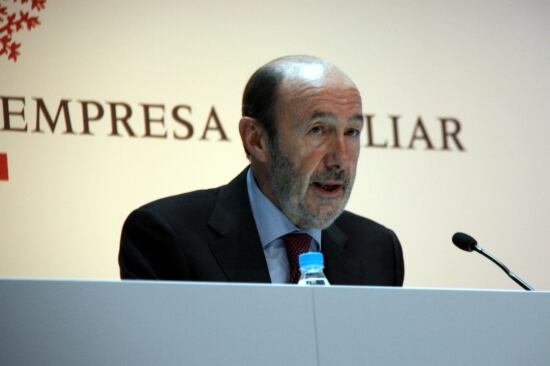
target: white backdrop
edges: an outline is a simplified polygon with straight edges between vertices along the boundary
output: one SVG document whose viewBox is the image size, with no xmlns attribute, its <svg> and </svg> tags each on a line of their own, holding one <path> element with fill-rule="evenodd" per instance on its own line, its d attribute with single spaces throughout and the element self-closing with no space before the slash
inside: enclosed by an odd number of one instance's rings
<svg viewBox="0 0 550 366">
<path fill-rule="evenodd" d="M 392 227 L 403 242 L 406 265 L 406 286 L 434 287 L 519 288 L 482 256 L 460 252 L 449 239 L 458 229 L 473 234 L 481 244 L 538 289 L 550 289 L 550 272 L 546 243 L 550 234 L 550 197 L 548 99 L 550 88 L 549 58 L 550 3 L 546 1 L 366 1 L 98 1 L 48 1 L 39 14 L 40 26 L 14 33 L 21 53 L 15 62 L 0 54 L 0 95 L 8 106 L 11 129 L 28 127 L 26 132 L 6 129 L 6 110 L 0 103 L 0 153 L 8 154 L 9 181 L 0 181 L 0 277 L 118 278 L 118 242 L 122 223 L 130 210 L 159 197 L 226 183 L 246 165 L 237 130 L 242 90 L 252 71 L 277 56 L 299 53 L 312 54 L 332 60 L 352 77 L 363 95 L 365 113 L 374 114 L 373 125 L 376 142 L 392 139 L 390 115 L 399 115 L 401 145 L 408 146 L 417 117 L 421 118 L 436 149 L 426 151 L 424 141 L 417 141 L 413 149 L 367 148 L 365 132 L 356 185 L 348 209 Z M 66 100 L 74 134 L 66 134 L 63 116 L 52 133 L 42 114 L 39 134 L 36 130 L 37 103 L 34 98 L 42 99 L 53 118 L 61 100 Z M 453 143 L 449 151 L 441 151 L 440 117 L 454 117 L 461 122 L 460 140 L 467 151 L 459 151 Z M 110 102 L 127 103 L 133 111 L 127 122 L 138 137 L 130 137 L 119 122 L 119 136 L 111 136 Z M 89 124 L 91 134 L 84 134 L 81 101 L 96 101 L 104 111 L 103 117 Z M 144 138 L 144 109 L 140 104 L 158 104 L 164 107 L 151 107 L 151 118 L 164 118 L 164 124 L 151 122 L 152 133 L 168 133 L 168 138 Z M 220 141 L 219 129 L 207 131 L 206 139 L 200 140 L 213 105 L 229 141 Z M 183 135 L 188 131 L 171 116 L 176 105 L 187 105 L 178 115 L 193 125 L 194 135 L 187 140 L 177 140 L 172 133 Z M 0 0 L 12 10 L 27 6 Z M 88 108 L 92 117 L 97 113 L 93 104 Z"/>
</svg>

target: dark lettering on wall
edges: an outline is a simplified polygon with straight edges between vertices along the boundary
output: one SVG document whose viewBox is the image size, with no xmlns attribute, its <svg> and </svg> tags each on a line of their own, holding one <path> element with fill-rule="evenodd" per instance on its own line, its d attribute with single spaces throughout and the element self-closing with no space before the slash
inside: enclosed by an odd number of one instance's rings
<svg viewBox="0 0 550 366">
<path fill-rule="evenodd" d="M 393 144 L 392 148 L 403 148 L 400 146 L 399 133 L 399 126 L 398 121 L 401 116 L 397 115 L 389 115 L 390 118 L 392 122 L 393 143 Z"/>
<path fill-rule="evenodd" d="M 191 115 L 192 110 L 191 106 L 185 105 L 178 105 L 173 108 L 172 112 L 172 116 L 176 122 L 180 124 L 185 127 L 186 131 L 186 135 L 181 135 L 173 131 L 173 138 L 180 140 L 185 140 L 191 138 L 193 135 L 194 130 L 192 124 L 188 121 L 184 119 L 179 115 L 179 110 L 183 109 L 187 110 Z"/>
<path fill-rule="evenodd" d="M 62 111 L 65 122 L 65 129 L 64 134 L 75 134 L 72 127 L 71 120 L 69 110 L 69 105 L 70 99 L 64 99 L 60 100 L 56 114 L 54 120 L 51 116 L 44 102 L 43 98 L 33 98 L 36 103 L 36 123 L 35 128 L 32 132 L 39 133 L 44 133 L 40 128 L 41 115 L 44 117 L 52 133 L 54 132 L 57 125 L 58 120 Z"/>
<path fill-rule="evenodd" d="M 366 124 L 367 142 L 366 146 L 369 147 L 386 148 L 388 143 L 386 139 L 383 143 L 378 143 L 378 144 L 374 142 L 373 120 L 375 116 L 374 114 L 366 114 L 365 117 L 366 118 L 365 122 Z"/>
<path fill-rule="evenodd" d="M 43 134 L 49 130 L 53 134 L 76 135 L 95 135 L 91 130 L 95 128 L 116 137 L 175 139 L 179 141 L 185 141 L 197 136 L 200 140 L 230 141 L 214 105 L 211 105 L 204 123 L 202 134 L 195 133 L 196 126 L 193 122 L 193 107 L 188 104 L 180 104 L 169 107 L 163 104 L 139 103 L 144 113 L 134 113 L 136 106 L 122 101 L 107 101 L 101 102 L 90 100 L 59 99 L 54 103 L 48 103 L 43 97 L 32 97 L 34 103 L 26 104 L 26 97 L 0 96 L 0 119 L 0 133 L 22 132 Z M 419 114 L 415 119 L 408 119 L 399 114 L 389 114 L 378 122 L 375 114 L 364 114 L 366 139 L 365 148 L 441 151 L 466 151 L 461 134 L 464 127 L 458 118 L 446 116 L 433 119 L 427 125 Z M 35 126 L 25 120 L 27 114 L 35 117 Z M 142 122 L 144 127 L 143 135 L 139 127 Z M 103 119 L 107 108 L 109 117 Z M 165 116 L 167 109 L 172 113 Z"/>
<path fill-rule="evenodd" d="M 82 112 L 83 132 L 80 134 L 87 135 L 93 135 L 90 130 L 90 122 L 97 121 L 103 117 L 104 111 L 102 106 L 98 102 L 92 101 L 79 101 L 77 102 L 81 103 L 82 108 Z M 90 116 L 89 105 L 95 106 L 96 112 L 94 116 Z"/>
<path fill-rule="evenodd" d="M 4 122 L 2 130 L 7 131 L 12 131 L 27 132 L 27 125 L 25 122 L 25 116 L 24 112 L 25 104 L 25 98 L 21 97 L 1 97 L 2 101 L 3 115 Z M 19 116 L 23 122 L 23 126 L 19 127 L 12 126 L 11 116 Z M 10 110 L 10 100 L 15 101 L 22 103 L 22 106 L 20 110 Z"/>
<path fill-rule="evenodd" d="M 139 104 L 143 107 L 144 113 L 144 117 L 145 133 L 142 137 L 162 138 L 167 138 L 167 133 L 165 129 L 164 122 L 164 105 L 160 104 Z M 160 124 L 162 129 L 163 133 L 159 134 L 153 134 L 151 130 L 152 128 L 151 123 L 155 123 Z M 161 117 L 155 118 L 151 117 L 151 109 L 155 108 L 160 109 L 161 113 Z"/>
<path fill-rule="evenodd" d="M 228 141 L 229 140 L 226 135 L 221 124 L 216 112 L 214 106 L 212 106 L 206 124 L 201 140 L 207 140 L 206 136 L 207 132 L 211 130 L 215 130 L 219 131 L 220 135 L 220 141 L 224 140 Z M 214 126 L 212 128 L 210 125 L 211 120 L 212 121 L 214 122 Z"/>
<path fill-rule="evenodd" d="M 426 150 L 433 150 L 433 145 L 431 141 L 427 131 L 424 125 L 420 116 L 419 116 L 415 125 L 411 139 L 408 148 L 413 150 L 415 141 L 419 140 L 423 140 L 426 144 Z"/>
<path fill-rule="evenodd" d="M 122 102 L 105 102 L 109 105 L 111 120 L 111 132 L 108 136 L 122 136 L 118 131 L 118 124 L 120 123 L 124 128 L 129 137 L 136 137 L 136 135 L 131 128 L 129 124 L 128 120 L 132 115 L 132 111 L 131 106 L 126 103 Z M 117 110 L 122 108 L 124 111 L 124 115 L 118 115 Z"/>
<path fill-rule="evenodd" d="M 457 148 L 461 151 L 465 150 L 463 146 L 458 137 L 458 135 L 461 130 L 461 126 L 459 120 L 455 118 L 443 117 L 438 119 L 441 123 L 442 138 L 443 144 L 442 150 L 450 150 L 448 138 L 452 138 Z M 449 125 L 454 126 L 452 131 L 450 133 L 448 127 Z"/>
</svg>

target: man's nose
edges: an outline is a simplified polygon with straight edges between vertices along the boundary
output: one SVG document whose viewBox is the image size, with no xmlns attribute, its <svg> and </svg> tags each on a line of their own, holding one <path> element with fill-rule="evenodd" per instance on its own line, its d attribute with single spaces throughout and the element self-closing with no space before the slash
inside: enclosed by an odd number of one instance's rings
<svg viewBox="0 0 550 366">
<path fill-rule="evenodd" d="M 340 170 L 346 167 L 348 163 L 349 159 L 349 147 L 345 138 L 345 136 L 335 136 L 328 147 L 327 152 L 325 156 L 325 163 L 328 169 L 329 168 Z"/>
</svg>

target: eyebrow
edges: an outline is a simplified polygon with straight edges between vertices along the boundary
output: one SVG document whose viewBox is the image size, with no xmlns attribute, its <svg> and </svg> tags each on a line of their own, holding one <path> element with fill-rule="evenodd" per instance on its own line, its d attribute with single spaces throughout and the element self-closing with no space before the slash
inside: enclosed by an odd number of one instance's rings
<svg viewBox="0 0 550 366">
<path fill-rule="evenodd" d="M 334 114 L 326 112 L 319 111 L 315 111 L 317 112 L 314 112 L 311 118 L 313 119 L 318 118 L 333 120 L 336 120 L 337 118 Z M 363 117 L 361 114 L 357 114 L 348 119 L 350 120 L 348 121 L 356 121 L 363 122 Z"/>
</svg>

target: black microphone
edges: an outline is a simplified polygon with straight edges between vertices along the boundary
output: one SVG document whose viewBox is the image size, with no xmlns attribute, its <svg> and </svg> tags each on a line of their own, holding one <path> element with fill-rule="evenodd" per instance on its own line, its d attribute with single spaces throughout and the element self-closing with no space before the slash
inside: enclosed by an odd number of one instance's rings
<svg viewBox="0 0 550 366">
<path fill-rule="evenodd" d="M 493 262 L 503 270 L 510 278 L 524 289 L 529 291 L 533 291 L 534 289 L 524 281 L 515 274 L 508 269 L 505 265 L 489 254 L 484 251 L 477 243 L 475 239 L 469 235 L 461 232 L 458 232 L 453 235 L 452 240 L 455 245 L 459 248 L 465 251 L 470 252 L 475 251 L 481 254 Z"/>
</svg>

